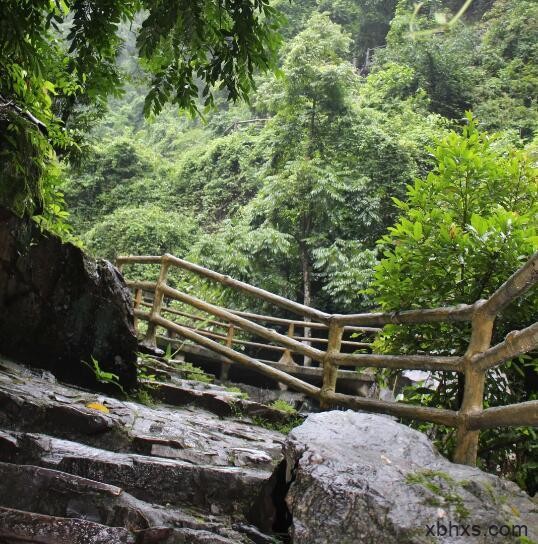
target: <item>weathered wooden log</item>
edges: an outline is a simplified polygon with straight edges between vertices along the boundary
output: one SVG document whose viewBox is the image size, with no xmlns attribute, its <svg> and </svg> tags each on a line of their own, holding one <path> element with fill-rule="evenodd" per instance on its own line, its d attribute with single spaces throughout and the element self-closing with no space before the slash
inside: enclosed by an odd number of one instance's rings
<svg viewBox="0 0 538 544">
<path fill-rule="evenodd" d="M 455 427 L 458 420 L 458 413 L 451 410 L 418 406 L 395 402 L 352 396 L 339 393 L 325 393 L 325 400 L 335 405 L 346 406 L 353 409 L 385 414 L 394 416 L 435 423 Z"/>
<path fill-rule="evenodd" d="M 485 372 L 477 367 L 473 362 L 473 357 L 478 353 L 486 351 L 490 345 L 493 329 L 494 317 L 482 312 L 485 301 L 480 301 L 475 304 L 476 310 L 473 316 L 471 338 L 465 354 L 463 363 L 464 371 L 464 387 L 463 398 L 459 413 L 461 417 L 458 423 L 456 435 L 456 447 L 454 453 L 454 462 L 474 466 L 477 458 L 479 433 L 468 429 L 466 422 L 471 415 L 479 413 L 483 410 L 483 402 L 485 382 Z"/>
<path fill-rule="evenodd" d="M 253 295 L 302 316 L 311 318 L 324 323 L 328 323 L 330 315 L 313 308 L 295 302 L 260 288 L 255 287 L 242 281 L 236 280 L 230 277 L 208 269 L 199 265 L 178 258 L 166 253 L 163 257 L 163 261 L 174 265 L 227 286 L 234 288 Z"/>
<path fill-rule="evenodd" d="M 287 373 L 273 368 L 257 360 L 218 343 L 195 332 L 194 331 L 158 316 L 153 318 L 156 325 L 169 329 L 194 342 L 243 365 L 257 371 L 285 384 L 301 392 L 317 398 L 319 397 L 319 388 L 291 376 Z"/>
<path fill-rule="evenodd" d="M 222 319 L 225 319 L 242 329 L 287 347 L 293 351 L 310 357 L 322 363 L 325 352 L 301 343 L 275 331 L 266 328 L 234 314 L 225 309 L 203 301 L 197 298 L 164 285 L 163 292 L 167 296 L 188 304 L 208 313 L 210 313 Z"/>
<path fill-rule="evenodd" d="M 329 328 L 329 340 L 327 352 L 323 364 L 323 384 L 321 390 L 321 408 L 326 409 L 330 406 L 330 402 L 326 400 L 330 394 L 335 392 L 338 373 L 338 366 L 335 361 L 335 358 L 339 355 L 341 347 L 343 332 L 343 327 L 331 321 Z"/>
<path fill-rule="evenodd" d="M 518 297 L 522 295 L 538 283 L 538 252 L 535 252 L 530 258 L 523 267 L 518 270 L 502 285 L 496 290 L 482 307 L 482 311 L 490 316 L 495 316 Z"/>
<path fill-rule="evenodd" d="M 161 264 L 162 260 L 162 256 L 118 256 L 116 259 L 117 266 L 122 266 L 126 264 Z"/>
<path fill-rule="evenodd" d="M 467 423 L 469 429 L 475 430 L 506 426 L 520 427 L 521 426 L 531 426 L 538 427 L 538 401 L 534 400 L 500 407 L 489 408 L 479 413 L 470 414 Z"/>
<path fill-rule="evenodd" d="M 474 309 L 473 305 L 462 304 L 454 307 L 445 307 L 430 309 L 407 310 L 394 312 L 364 313 L 360 314 L 334 314 L 332 318 L 340 325 L 377 325 L 377 326 L 389 324 L 407 324 L 441 322 L 462 321 L 469 321 L 472 317 Z"/>
<path fill-rule="evenodd" d="M 169 267 L 169 263 L 163 259 L 161 265 L 159 276 L 155 290 L 155 293 L 152 307 L 150 313 L 150 319 L 143 343 L 143 345 L 152 348 L 156 346 L 156 327 L 152 318 L 159 315 L 164 299 L 164 288 L 166 285 L 166 280 Z"/>
<path fill-rule="evenodd" d="M 463 372 L 463 358 L 454 356 L 446 357 L 438 356 L 416 355 L 391 355 L 369 354 L 338 354 L 334 356 L 334 360 L 338 365 L 347 366 L 384 368 L 405 369 L 415 369 L 439 371 L 450 371 Z"/>
<path fill-rule="evenodd" d="M 522 330 L 508 333 L 504 341 L 498 344 L 484 352 L 475 355 L 472 360 L 473 364 L 480 370 L 487 370 L 501 364 L 507 360 L 532 350 L 538 347 L 538 322 Z"/>
</svg>

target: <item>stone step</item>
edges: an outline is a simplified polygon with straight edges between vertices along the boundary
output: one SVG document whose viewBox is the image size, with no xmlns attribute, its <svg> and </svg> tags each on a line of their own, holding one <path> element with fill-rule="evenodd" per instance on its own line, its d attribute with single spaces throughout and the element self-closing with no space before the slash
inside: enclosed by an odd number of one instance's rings
<svg viewBox="0 0 538 544">
<path fill-rule="evenodd" d="M 20 375 L 0 370 L 0 427 L 21 432 L 35 432 L 61 438 L 65 438 L 104 450 L 137 453 L 181 460 L 195 464 L 252 468 L 270 473 L 282 458 L 283 434 L 234 419 L 226 421 L 201 407 L 192 405 L 194 398 L 232 412 L 233 397 L 210 392 L 205 395 L 186 385 L 183 389 L 167 384 L 163 385 L 163 396 L 167 393 L 169 401 L 183 400 L 189 404 L 178 407 L 158 405 L 152 407 L 101 395 L 43 380 L 35 376 L 29 381 L 18 379 Z M 268 417 L 279 411 L 265 411 L 262 404 L 261 413 Z M 255 403 L 250 413 L 255 414 Z"/>
<path fill-rule="evenodd" d="M 8 516 L 12 521 L 16 518 L 25 526 L 26 536 L 30 534 L 29 523 L 36 520 L 44 520 L 43 516 L 54 518 L 76 518 L 109 527 L 121 527 L 136 533 L 139 539 L 144 534 L 144 542 L 150 542 L 150 536 L 163 538 L 155 542 L 168 541 L 182 541 L 180 537 L 192 537 L 193 542 L 252 542 L 245 534 L 255 534 L 259 532 L 252 526 L 247 524 L 238 524 L 239 532 L 229 528 L 226 523 L 213 516 L 213 521 L 200 521 L 200 513 L 195 516 L 177 508 L 157 506 L 140 500 L 127 493 L 121 488 L 64 472 L 31 465 L 21 465 L 0 462 L 0 478 L 3 484 L 0 490 L 0 512 L 10 510 L 20 512 L 17 516 Z M 14 537 L 9 531 L 3 532 L 4 526 L 0 525 L 0 537 Z M 165 531 L 165 527 L 182 529 L 174 532 Z M 113 540 L 114 535 L 107 530 L 106 534 Z M 76 525 L 72 528 L 76 532 L 82 528 Z M 48 518 L 48 523 L 54 525 L 55 521 Z M 259 538 L 270 538 L 260 533 Z"/>
<path fill-rule="evenodd" d="M 215 514 L 246 514 L 271 476 L 270 472 L 245 467 L 205 465 L 194 464 L 179 460 L 128 453 L 117 453 L 42 434 L 3 432 L 0 436 L 0 461 L 34 465 L 52 469 L 121 488 L 141 500 L 161 505 L 188 506 L 200 508 Z"/>
<path fill-rule="evenodd" d="M 180 406 L 193 405 L 209 411 L 221 417 L 245 416 L 255 418 L 260 418 L 271 423 L 287 423 L 294 415 L 272 407 L 240 397 L 239 393 L 226 391 L 225 387 L 213 386 L 206 384 L 200 384 L 187 380 L 177 380 L 173 383 L 159 382 L 146 382 L 152 389 L 154 395 L 165 403 Z"/>
<path fill-rule="evenodd" d="M 52 516 L 0 507 L 0 539 L 7 544 L 14 544 L 23 542 L 37 544 L 237 544 L 241 542 L 254 542 L 250 540 L 245 540 L 239 535 L 240 540 L 231 539 L 208 531 L 185 528 L 157 527 L 134 531 L 129 530 L 123 527 L 111 527 L 81 518 L 71 518 Z"/>
</svg>

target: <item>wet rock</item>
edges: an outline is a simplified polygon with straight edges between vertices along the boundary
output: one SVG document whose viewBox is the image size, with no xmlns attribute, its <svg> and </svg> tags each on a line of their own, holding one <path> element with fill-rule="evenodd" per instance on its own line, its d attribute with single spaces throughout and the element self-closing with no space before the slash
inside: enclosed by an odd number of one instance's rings
<svg viewBox="0 0 538 544">
<path fill-rule="evenodd" d="M 104 533 L 110 542 L 124 542 L 174 544 L 249 544 L 271 540 L 249 524 L 246 515 L 271 478 L 275 466 L 282 462 L 283 435 L 234 418 L 226 420 L 194 402 L 179 407 L 157 404 L 151 407 L 47 380 L 47 376 L 6 360 L 0 360 L 0 482 L 0 506 L 10 511 L 5 515 L 5 532 L 0 519 L 0 543 L 69 541 L 93 544 L 99 540 L 83 540 L 83 534 L 95 535 L 98 527 L 108 528 Z M 208 387 L 208 391 L 214 390 L 225 397 L 227 393 L 217 386 Z M 77 524 L 78 519 L 91 524 Z M 40 530 L 50 524 L 50 531 Z M 242 530 L 233 529 L 238 523 Z"/>
<path fill-rule="evenodd" d="M 80 361 L 90 362 L 93 355 L 102 369 L 117 374 L 124 385 L 130 387 L 136 382 L 135 353 L 137 349 L 130 295 L 120 274 L 108 261 L 93 261 L 74 245 L 62 243 L 59 238 L 51 234 L 44 234 L 33 221 L 21 219 L 4 208 L 0 208 L 0 354 L 50 370 L 61 379 L 79 384 L 91 384 L 95 382 L 94 373 Z"/>
<path fill-rule="evenodd" d="M 109 527 L 79 518 L 73 519 L 62 518 L 43 515 L 0 507 L 0 538 L 10 539 L 39 544 L 135 544 L 135 537 L 126 529 L 118 527 Z"/>
<path fill-rule="evenodd" d="M 155 395 L 164 402 L 179 406 L 193 404 L 223 417 L 244 415 L 261 419 L 270 423 L 287 423 L 290 419 L 290 414 L 263 404 L 239 397 L 237 393 L 229 393 L 224 387 L 207 384 L 202 384 L 188 380 L 181 380 L 175 379 L 174 383 L 152 382 L 151 386 Z"/>
<path fill-rule="evenodd" d="M 361 543 L 383 542 L 389 544 L 422 544 L 432 542 L 456 544 L 471 543 L 498 543 L 501 534 L 504 542 L 521 542 L 520 536 L 526 536 L 530 541 L 538 539 L 538 505 L 514 484 L 471 467 L 451 463 L 439 454 L 425 435 L 384 416 L 352 412 L 332 411 L 309 416 L 305 422 L 290 433 L 286 445 L 287 481 L 291 482 L 286 501 L 293 520 L 291 530 L 294 544 Z"/>
</svg>

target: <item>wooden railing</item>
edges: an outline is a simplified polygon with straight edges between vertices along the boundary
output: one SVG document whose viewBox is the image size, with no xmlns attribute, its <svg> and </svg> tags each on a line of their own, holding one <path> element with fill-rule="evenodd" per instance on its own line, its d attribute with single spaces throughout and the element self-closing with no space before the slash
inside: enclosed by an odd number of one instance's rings
<svg viewBox="0 0 538 544">
<path fill-rule="evenodd" d="M 455 462 L 474 465 L 476 460 L 479 430 L 501 426 L 538 426 L 538 400 L 483 410 L 484 387 L 487 371 L 519 355 L 529 352 L 538 346 L 538 322 L 522 330 L 510 332 L 502 342 L 490 348 L 494 320 L 503 309 L 538 283 L 538 253 L 536 253 L 487 300 L 480 300 L 471 305 L 402 311 L 389 313 L 329 314 L 301 304 L 171 255 L 157 256 L 124 256 L 117 259 L 119 269 L 128 264 L 161 264 L 158 281 L 127 281 L 127 285 L 135 290 L 135 317 L 148 322 L 144 343 L 155 346 L 157 328 L 161 327 L 227 358 L 261 373 L 319 400 L 323 409 L 336 405 L 440 424 L 456 428 L 457 443 L 454 458 Z M 412 369 L 459 372 L 465 376 L 463 400 L 458 411 L 360 397 L 335 392 L 339 366 Z M 378 327 L 388 324 L 410 324 L 458 321 L 471 322 L 471 338 L 464 356 L 404 355 L 386 355 L 346 352 L 353 348 L 369 349 L 369 343 L 342 340 L 345 333 L 377 333 Z M 177 267 L 228 287 L 238 290 L 302 317 L 306 321 L 286 319 L 226 309 L 169 286 L 166 280 L 170 267 Z M 233 349 L 234 344 L 281 350 L 283 362 L 293 363 L 293 354 L 299 354 L 319 363 L 323 370 L 322 387 L 317 387 L 253 357 Z M 183 325 L 164 317 L 163 313 L 176 314 L 227 329 L 224 335 L 209 330 Z M 216 318 L 208 321 L 199 315 L 181 311 L 163 304 L 166 297 Z M 327 332 L 327 338 L 312 338 L 295 335 L 295 328 L 304 327 Z M 264 339 L 266 343 L 237 339 L 236 330 Z M 259 321 L 288 327 L 287 335 L 262 325 Z M 143 310 L 143 292 L 153 293 L 149 312 Z M 326 345 L 325 351 L 310 344 Z"/>
</svg>

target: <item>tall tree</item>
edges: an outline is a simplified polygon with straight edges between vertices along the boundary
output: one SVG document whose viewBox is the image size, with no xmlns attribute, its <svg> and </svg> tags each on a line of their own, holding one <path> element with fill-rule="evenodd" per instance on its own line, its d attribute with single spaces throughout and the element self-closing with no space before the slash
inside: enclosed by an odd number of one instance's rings
<svg viewBox="0 0 538 544">
<path fill-rule="evenodd" d="M 123 21 L 132 21 L 141 9 L 145 15 L 137 39 L 138 52 L 153 75 L 145 107 L 146 113 L 159 113 L 166 102 L 172 102 L 195 113 L 200 93 L 206 105 L 212 104 L 214 87 L 223 88 L 230 100 L 245 98 L 254 85 L 253 74 L 256 69 L 268 69 L 274 62 L 274 54 L 279 41 L 276 32 L 279 17 L 267 0 L 239 0 L 223 3 L 212 0 L 163 2 L 154 0 L 23 0 L 3 2 L 0 25 L 0 150 L 5 157 L 0 172 L 0 202 L 10 206 L 20 213 L 41 213 L 43 206 L 45 171 L 54 160 L 54 151 L 72 149 L 76 143 L 67 123 L 81 106 L 103 103 L 108 94 L 120 92 L 121 76 L 115 61 L 122 44 L 117 27 Z"/>
</svg>

